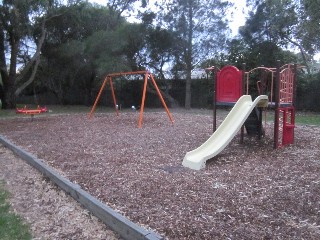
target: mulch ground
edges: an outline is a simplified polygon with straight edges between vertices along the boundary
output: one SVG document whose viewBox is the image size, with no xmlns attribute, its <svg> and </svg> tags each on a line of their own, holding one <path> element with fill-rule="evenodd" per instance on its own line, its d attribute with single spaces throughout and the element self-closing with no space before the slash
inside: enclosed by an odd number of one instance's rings
<svg viewBox="0 0 320 240">
<path fill-rule="evenodd" d="M 33 121 L 25 117 L 0 120 L 0 134 L 12 142 L 41 159 L 73 182 L 78 183 L 85 190 L 135 223 L 157 232 L 168 239 L 320 239 L 320 128 L 313 126 L 297 126 L 295 130 L 295 144 L 274 150 L 272 137 L 273 129 L 271 123 L 266 128 L 266 137 L 261 140 L 246 137 L 244 144 L 240 144 L 238 135 L 223 152 L 207 163 L 205 170 L 195 171 L 181 166 L 185 153 L 201 145 L 212 134 L 212 117 L 209 111 L 172 111 L 176 123 L 172 126 L 165 112 L 157 111 L 145 112 L 142 128 L 137 128 L 139 112 L 121 112 L 118 118 L 114 113 L 97 113 L 94 118 L 89 120 L 86 114 L 79 114 L 35 117 Z"/>
<path fill-rule="evenodd" d="M 56 186 L 47 178 L 27 163 L 13 154 L 10 150 L 0 145 L 0 187 L 6 189 L 10 194 L 8 200 L 13 212 L 23 219 L 23 222 L 29 226 L 32 236 L 32 240 L 54 240 L 58 239 L 79 240 L 90 240 L 94 239 L 115 240 L 121 239 L 104 224 L 91 214 L 72 198 Z M 2 231 L 0 239 L 9 239 Z M 5 223 L 1 221 L 0 225 Z"/>
</svg>

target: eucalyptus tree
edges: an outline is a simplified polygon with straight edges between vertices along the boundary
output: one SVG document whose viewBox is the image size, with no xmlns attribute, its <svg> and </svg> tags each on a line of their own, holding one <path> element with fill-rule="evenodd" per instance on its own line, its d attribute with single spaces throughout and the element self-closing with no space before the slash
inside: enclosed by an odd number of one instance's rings
<svg viewBox="0 0 320 240">
<path fill-rule="evenodd" d="M 305 48 L 308 53 L 313 54 L 320 52 L 320 23 L 319 25 L 320 17 L 320 4 L 319 0 L 300 0 L 299 13 L 300 17 L 299 26 L 299 30 L 297 33 L 298 37 L 301 38 L 301 45 Z"/>
<path fill-rule="evenodd" d="M 300 51 L 304 64 L 307 66 L 313 55 L 317 52 L 319 52 L 320 42 L 320 27 L 319 23 L 320 15 L 320 5 L 318 0 L 285 0 L 281 1 L 275 0 L 267 0 L 259 1 L 247 0 L 247 4 L 251 9 L 249 16 L 244 26 L 240 28 L 240 34 L 249 45 L 252 46 L 266 42 L 270 42 L 269 46 L 274 44 L 279 47 L 292 48 L 296 48 Z"/>
<path fill-rule="evenodd" d="M 68 6 L 61 6 L 57 11 L 60 15 L 47 21 L 47 36 L 43 47 L 42 54 L 43 58 L 41 70 L 38 75 L 38 78 L 46 79 L 43 83 L 47 89 L 56 95 L 60 103 L 65 103 L 65 96 L 80 89 L 84 91 L 84 95 L 88 104 L 90 101 L 91 91 L 95 84 L 97 74 L 102 75 L 107 71 L 120 64 L 121 58 L 116 56 L 115 52 L 119 52 L 123 41 L 117 32 L 120 27 L 126 23 L 125 19 L 122 17 L 115 16 L 108 6 L 93 5 L 85 1 L 81 1 L 76 4 Z"/>
<path fill-rule="evenodd" d="M 0 6 L 0 24 L 1 28 L 0 37 L 0 47 L 1 53 L 0 61 L 1 75 L 3 82 L 3 87 L 2 104 L 3 108 L 11 108 L 15 106 L 14 89 L 16 75 L 17 69 L 17 64 L 19 51 L 21 47 L 21 40 L 28 35 L 29 21 L 29 15 L 31 10 L 26 2 L 22 1 L 8 1 L 4 0 Z M 7 57 L 9 53 L 10 57 L 9 64 L 9 68 L 8 70 L 6 55 Z"/>
<path fill-rule="evenodd" d="M 228 32 L 227 21 L 227 9 L 232 5 L 228 1 L 218 0 L 178 0 L 174 1 L 168 0 L 157 1 L 156 5 L 159 9 L 158 14 L 158 25 L 163 27 L 175 33 L 175 50 L 174 54 L 175 60 L 174 62 L 176 70 L 184 71 L 186 74 L 186 85 L 185 108 L 189 109 L 191 106 L 191 73 L 194 67 L 204 59 L 212 56 L 217 53 L 225 47 L 226 37 Z"/>
<path fill-rule="evenodd" d="M 147 5 L 149 1 L 150 0 L 106 0 L 107 4 L 107 5 L 112 12 L 118 17 L 123 17 L 124 12 L 128 12 L 129 14 L 135 11 L 136 11 L 134 4 L 140 2 L 140 7 L 145 8 Z"/>
<path fill-rule="evenodd" d="M 101 14 L 106 9 L 97 9 L 100 7 L 85 8 L 85 4 L 90 4 L 86 1 L 82 0 L 35 0 L 31 1 L 21 0 L 2 0 L 0 4 L 0 66 L 2 83 L 0 87 L 0 96 L 3 108 L 15 108 L 16 97 L 36 79 L 40 77 L 37 75 L 39 64 L 43 67 L 43 63 L 40 62 L 40 58 L 45 56 L 52 44 L 56 44 L 55 46 L 71 41 L 77 40 L 81 41 L 93 33 L 102 29 L 108 31 L 117 27 L 120 21 L 123 21 L 122 13 L 130 8 L 137 0 L 124 1 L 120 0 L 108 1 L 108 14 Z M 88 14 L 90 17 L 90 21 L 85 21 L 81 19 L 88 19 Z M 75 10 L 74 6 L 81 6 Z M 143 4 L 147 1 L 140 0 Z M 19 66 L 19 71 L 16 67 Z M 55 25 L 56 23 L 61 25 Z"/>
<path fill-rule="evenodd" d="M 45 36 L 45 26 L 46 20 L 52 16 L 52 9 L 57 5 L 59 5 L 59 1 L 49 0 L 36 0 L 32 1 L 10 0 L 3 0 L 0 4 L 0 24 L 1 28 L 0 33 L 0 61 L 1 77 L 3 82 L 1 98 L 3 108 L 14 108 L 16 103 L 16 98 L 21 92 L 25 88 L 31 83 L 33 82 L 40 60 L 40 53 Z M 35 45 L 35 49 L 31 49 L 30 44 Z M 39 30 L 39 34 L 35 34 L 37 28 Z M 23 79 L 27 79 L 24 83 Z"/>
<path fill-rule="evenodd" d="M 168 64 L 174 60 L 175 46 L 175 37 L 174 33 L 167 30 L 167 29 L 156 27 L 149 29 L 148 33 L 146 37 L 146 45 L 148 50 L 146 53 L 147 58 L 146 61 L 146 65 L 151 69 L 155 70 L 158 74 L 161 79 L 166 79 L 165 72 L 165 68 Z"/>
</svg>

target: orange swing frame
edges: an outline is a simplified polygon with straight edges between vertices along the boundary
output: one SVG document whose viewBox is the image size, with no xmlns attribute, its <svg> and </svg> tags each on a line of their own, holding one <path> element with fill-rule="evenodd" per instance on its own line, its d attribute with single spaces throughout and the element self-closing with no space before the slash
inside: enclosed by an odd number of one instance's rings
<svg viewBox="0 0 320 240">
<path fill-rule="evenodd" d="M 164 108 L 172 124 L 174 123 L 173 117 L 172 116 L 163 98 L 154 78 L 152 74 L 147 71 L 137 71 L 133 72 L 127 72 L 113 73 L 106 76 L 100 89 L 93 106 L 89 114 L 89 118 L 92 118 L 93 115 L 104 88 L 109 81 L 113 100 L 114 106 L 117 116 L 119 115 L 119 111 L 118 111 L 116 98 L 114 89 L 113 84 L 112 78 L 115 77 L 123 76 L 128 75 L 144 74 L 144 81 L 142 99 L 141 103 L 139 119 L 138 124 L 138 128 L 142 127 L 143 116 L 145 101 L 148 79 L 150 79 L 152 83 L 155 88 L 157 93 Z"/>
</svg>

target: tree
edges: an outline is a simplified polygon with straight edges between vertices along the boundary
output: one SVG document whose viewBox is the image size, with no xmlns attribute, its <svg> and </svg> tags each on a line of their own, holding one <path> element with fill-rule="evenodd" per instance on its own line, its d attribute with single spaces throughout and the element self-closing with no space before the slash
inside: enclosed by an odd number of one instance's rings
<svg viewBox="0 0 320 240">
<path fill-rule="evenodd" d="M 3 80 L 3 94 L 0 95 L 3 103 L 2 108 L 14 108 L 16 104 L 16 97 L 34 80 L 40 60 L 40 53 L 45 36 L 45 24 L 47 19 L 50 15 L 51 10 L 56 3 L 51 0 L 46 1 L 40 0 L 35 0 L 31 2 L 14 0 L 15 1 L 4 0 L 0 6 L 0 24 L 1 28 L 0 35 L 0 60 L 1 76 Z M 29 49 L 29 44 L 33 40 L 36 45 L 36 49 L 30 56 Z M 38 26 L 40 30 L 39 35 L 33 35 L 33 34 Z M 10 61 L 8 65 L 5 57 L 10 54 Z M 18 64 L 20 65 L 19 74 L 17 74 L 17 68 Z M 27 82 L 20 82 L 25 78 Z"/>
<path fill-rule="evenodd" d="M 134 3 L 140 1 L 141 5 L 142 8 L 146 7 L 148 2 L 148 0 L 109 0 L 107 6 L 108 4 L 109 9 L 118 16 L 118 18 L 126 11 L 132 12 L 134 10 L 133 7 Z"/>
<path fill-rule="evenodd" d="M 0 5 L 0 67 L 2 82 L 0 94 L 3 108 L 14 108 L 16 103 L 16 97 L 22 93 L 24 89 L 28 87 L 37 78 L 36 74 L 40 63 L 40 58 L 43 48 L 44 43 L 48 49 L 48 42 L 58 45 L 62 43 L 75 38 L 80 41 L 93 33 L 102 29 L 106 31 L 116 28 L 119 22 L 123 21 L 122 13 L 130 8 L 137 0 L 124 1 L 120 0 L 116 1 L 109 1 L 109 8 L 101 8 L 97 5 L 92 5 L 87 2 L 82 0 L 68 1 L 68 5 L 61 5 L 60 0 L 35 0 L 31 1 L 11 0 L 4 0 Z M 64 26 L 68 25 L 68 30 L 58 25 L 54 25 L 62 19 L 66 22 L 60 22 Z M 29 52 L 31 42 L 36 46 L 35 50 Z M 10 62 L 8 63 L 6 57 L 10 53 Z M 90 21 L 84 21 L 81 19 L 88 19 L 88 14 L 90 17 Z M 61 29 L 63 32 L 58 32 L 53 29 Z M 146 4 L 146 0 L 142 0 L 142 4 Z M 44 41 L 47 36 L 50 41 Z M 17 75 L 17 66 L 19 66 L 19 72 Z M 60 18 L 54 19 L 58 16 L 65 16 Z M 61 41 L 63 42 L 54 42 L 55 40 Z M 108 11 L 108 14 L 102 14 Z M 67 11 L 71 10 L 71 14 Z M 59 35 L 55 36 L 56 32 Z"/>
<path fill-rule="evenodd" d="M 297 34 L 301 39 L 301 43 L 304 48 L 308 51 L 308 53 L 312 55 L 320 51 L 320 26 L 319 22 L 320 16 L 320 4 L 318 0 L 301 0 L 299 10 L 300 15 L 299 22 L 299 29 Z"/>
<path fill-rule="evenodd" d="M 305 66 L 308 66 L 308 62 L 312 59 L 312 55 L 318 51 L 320 44 L 319 38 L 320 34 L 319 18 L 320 6 L 317 0 L 304 0 L 300 1 L 290 0 L 279 1 L 275 0 L 268 0 L 260 1 L 246 0 L 252 9 L 246 22 L 245 26 L 240 28 L 240 34 L 250 46 L 267 41 L 280 47 L 290 48 L 294 47 L 299 49 Z"/>
<path fill-rule="evenodd" d="M 170 63 L 173 59 L 173 55 L 175 51 L 175 47 L 174 40 L 175 42 L 174 34 L 165 29 L 159 28 L 161 27 L 157 27 L 149 30 L 146 39 L 146 44 L 148 49 L 147 53 L 148 61 L 146 64 L 150 68 L 155 70 L 158 74 L 161 79 L 165 79 L 165 72 L 164 74 L 165 68 L 164 70 L 165 65 Z"/>
<path fill-rule="evenodd" d="M 42 82 L 46 89 L 54 93 L 57 97 L 60 103 L 67 103 L 65 99 L 66 95 L 76 91 L 83 90 L 87 105 L 91 103 L 91 93 L 94 86 L 97 75 L 102 75 L 107 71 L 119 64 L 120 58 L 114 53 L 121 50 L 123 40 L 118 37 L 117 29 L 125 23 L 124 18 L 116 16 L 111 12 L 109 8 L 97 5 L 93 5 L 87 2 L 82 1 L 74 5 L 68 6 L 62 6 L 57 10 L 58 16 L 47 21 L 47 36 L 42 51 L 42 58 L 41 69 L 38 74 L 38 78 L 46 79 Z"/>
<path fill-rule="evenodd" d="M 27 35 L 27 31 L 29 22 L 28 16 L 30 12 L 30 10 L 26 3 L 22 1 L 3 1 L 2 5 L 0 5 L 1 14 L 0 17 L 0 27 L 1 25 L 0 42 L 1 57 L 0 59 L 1 75 L 3 82 L 3 91 L 2 108 L 10 108 L 15 107 L 14 89 L 16 76 L 17 64 L 19 49 L 21 45 L 21 40 Z M 8 71 L 7 66 L 6 57 L 7 49 L 10 49 L 10 66 Z"/>
<path fill-rule="evenodd" d="M 175 46 L 176 50 L 174 54 L 175 60 L 176 70 L 183 70 L 186 74 L 186 87 L 185 108 L 189 109 L 191 106 L 191 70 L 205 58 L 211 57 L 220 50 L 223 49 L 226 39 L 227 24 L 226 15 L 226 11 L 230 4 L 229 2 L 220 0 L 211 0 L 207 1 L 201 0 L 178 0 L 176 1 L 159 1 L 157 6 L 159 7 L 159 25 L 165 26 L 170 31 L 175 32 Z"/>
</svg>

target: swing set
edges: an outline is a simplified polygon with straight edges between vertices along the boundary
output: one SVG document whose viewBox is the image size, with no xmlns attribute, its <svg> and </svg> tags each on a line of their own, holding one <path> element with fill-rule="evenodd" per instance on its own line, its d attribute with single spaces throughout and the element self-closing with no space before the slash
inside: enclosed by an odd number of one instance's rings
<svg viewBox="0 0 320 240">
<path fill-rule="evenodd" d="M 113 102 L 114 108 L 118 117 L 119 113 L 119 112 L 115 93 L 113 85 L 113 78 L 130 75 L 144 75 L 144 80 L 142 98 L 141 102 L 139 119 L 138 124 L 138 128 L 142 128 L 143 115 L 145 103 L 146 94 L 148 81 L 149 79 L 151 81 L 166 112 L 172 124 L 174 123 L 173 117 L 172 116 L 167 106 L 157 85 L 153 75 L 150 72 L 146 71 L 137 71 L 133 72 L 126 72 L 114 73 L 107 75 L 103 82 L 95 101 L 93 106 L 89 114 L 89 118 L 92 118 L 93 115 L 100 98 L 103 91 L 106 86 L 106 85 L 109 81 Z"/>
</svg>

